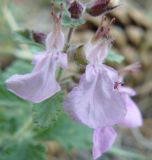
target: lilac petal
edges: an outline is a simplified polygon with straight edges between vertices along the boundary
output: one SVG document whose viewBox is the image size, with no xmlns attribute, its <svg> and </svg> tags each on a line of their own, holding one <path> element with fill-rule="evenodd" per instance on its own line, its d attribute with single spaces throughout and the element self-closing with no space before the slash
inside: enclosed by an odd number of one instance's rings
<svg viewBox="0 0 152 160">
<path fill-rule="evenodd" d="M 42 60 L 46 55 L 45 56 L 46 52 L 41 52 L 36 54 L 35 54 L 33 59 L 32 62 L 33 66 L 34 65 Z"/>
<path fill-rule="evenodd" d="M 142 126 L 143 122 L 141 113 L 139 109 L 132 99 L 126 94 L 123 95 L 126 105 L 127 109 L 127 113 L 124 119 L 120 124 L 123 126 L 131 128 L 134 128 Z"/>
<path fill-rule="evenodd" d="M 125 93 L 129 95 L 130 96 L 135 96 L 136 95 L 136 91 L 133 89 L 129 87 L 122 87 L 118 90 L 122 93 Z"/>
<path fill-rule="evenodd" d="M 104 68 L 106 71 L 109 77 L 113 83 L 120 81 L 119 80 L 119 76 L 117 71 L 111 67 L 103 64 Z"/>
<path fill-rule="evenodd" d="M 9 91 L 13 92 L 13 93 L 22 98 L 26 100 L 30 101 L 34 103 L 38 103 L 50 97 L 60 90 L 60 86 L 59 85 L 56 81 L 55 77 L 56 67 L 57 63 L 56 54 L 45 54 L 45 55 L 41 60 L 39 59 L 36 64 L 32 72 L 24 75 L 15 75 L 11 77 L 6 81 L 6 85 Z"/>
<path fill-rule="evenodd" d="M 100 70 L 98 69 L 100 68 L 95 65 L 89 64 L 86 66 L 86 70 L 85 75 L 86 79 L 88 82 L 94 79 L 94 77 L 98 74 Z"/>
<path fill-rule="evenodd" d="M 125 116 L 126 112 L 126 108 L 125 107 L 124 102 L 119 92 L 113 89 L 113 83 L 108 76 L 104 67 L 102 67 L 100 72 L 98 72 L 89 82 L 84 74 L 81 78 L 80 83 L 77 88 L 76 86 L 71 92 L 70 92 L 65 100 L 64 108 L 74 119 L 84 124 L 85 124 L 91 128 L 97 128 L 109 126 L 119 123 Z"/>
<path fill-rule="evenodd" d="M 59 53 L 59 62 L 61 67 L 63 68 L 67 68 L 68 66 L 68 58 L 66 53 Z"/>
<path fill-rule="evenodd" d="M 46 50 L 52 53 L 57 50 L 57 51 L 61 51 L 63 49 L 65 42 L 65 40 L 64 35 L 62 31 L 55 31 L 57 32 L 53 32 L 49 33 L 47 37 L 45 42 L 46 48 Z"/>
<path fill-rule="evenodd" d="M 109 46 L 109 42 L 105 42 L 94 44 L 90 42 L 86 44 L 85 47 L 85 51 L 87 60 L 91 63 L 96 64 L 98 63 L 101 64 L 107 56 L 108 54 Z"/>
<path fill-rule="evenodd" d="M 110 149 L 113 144 L 115 140 L 117 135 L 115 131 L 112 127 L 107 127 L 103 128 L 98 128 L 94 130 L 93 137 L 93 159 L 97 159 L 98 158 L 105 152 Z"/>
</svg>

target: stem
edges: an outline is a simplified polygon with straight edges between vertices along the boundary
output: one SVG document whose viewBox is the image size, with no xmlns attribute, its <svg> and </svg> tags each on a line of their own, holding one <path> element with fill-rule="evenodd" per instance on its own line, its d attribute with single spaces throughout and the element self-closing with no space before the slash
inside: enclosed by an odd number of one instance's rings
<svg viewBox="0 0 152 160">
<path fill-rule="evenodd" d="M 70 28 L 68 34 L 65 46 L 63 50 L 63 52 L 67 52 L 67 51 L 69 47 L 68 47 L 71 40 L 71 38 L 73 34 L 74 28 Z M 57 75 L 57 80 L 59 81 L 62 75 L 63 71 L 62 67 L 61 69 L 60 67 Z"/>
<path fill-rule="evenodd" d="M 18 139 L 23 137 L 27 132 L 25 131 L 29 130 L 30 126 L 31 128 L 32 122 L 32 118 L 29 118 L 29 120 L 27 120 L 25 124 L 18 130 L 14 136 L 14 139 Z"/>
<path fill-rule="evenodd" d="M 67 44 L 69 44 L 74 30 L 74 28 L 70 28 L 68 33 L 67 40 Z"/>
</svg>

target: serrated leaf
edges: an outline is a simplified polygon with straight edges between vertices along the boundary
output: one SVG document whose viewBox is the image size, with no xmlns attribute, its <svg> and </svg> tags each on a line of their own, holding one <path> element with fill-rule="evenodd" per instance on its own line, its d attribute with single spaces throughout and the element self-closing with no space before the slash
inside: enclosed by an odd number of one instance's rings
<svg viewBox="0 0 152 160">
<path fill-rule="evenodd" d="M 50 126 L 57 120 L 60 115 L 61 113 L 62 115 L 63 102 L 64 96 L 62 92 L 59 92 L 47 100 L 42 102 L 38 104 L 33 104 L 33 114 L 34 122 L 39 126 L 43 128 L 46 128 Z"/>
<path fill-rule="evenodd" d="M 79 149 L 77 150 L 84 149 L 90 149 L 91 147 L 92 134 L 92 130 L 89 128 L 85 126 L 75 122 L 68 117 L 67 115 L 63 114 L 54 124 L 53 126 L 47 129 L 42 130 L 44 129 L 37 130 L 36 135 L 35 134 L 36 138 L 43 140 L 42 139 L 47 141 L 51 140 L 55 140 L 60 143 L 60 144 L 63 148 L 67 150 L 72 149 Z"/>
<path fill-rule="evenodd" d="M 124 59 L 125 58 L 121 55 L 113 51 L 110 51 L 107 58 L 106 59 L 106 60 L 118 63 L 122 63 Z"/>
</svg>

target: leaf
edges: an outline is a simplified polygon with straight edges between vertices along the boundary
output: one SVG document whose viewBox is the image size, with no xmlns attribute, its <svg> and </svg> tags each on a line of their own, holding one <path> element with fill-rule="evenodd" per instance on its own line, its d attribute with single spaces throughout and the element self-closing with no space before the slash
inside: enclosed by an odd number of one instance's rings
<svg viewBox="0 0 152 160">
<path fill-rule="evenodd" d="M 44 46 L 42 44 L 34 42 L 33 38 L 32 37 L 32 31 L 28 30 L 19 30 L 21 31 L 17 31 L 12 34 L 14 35 L 12 35 L 15 41 L 20 44 L 26 44 L 32 52 L 35 52 L 44 50 Z"/>
<path fill-rule="evenodd" d="M 85 24 L 86 21 L 83 19 L 82 18 L 78 19 L 72 19 L 68 14 L 64 14 L 66 15 L 63 15 L 62 21 L 62 25 L 66 27 L 71 27 L 69 28 L 73 27 L 77 27 L 83 24 Z"/>
<path fill-rule="evenodd" d="M 110 51 L 107 58 L 105 58 L 109 61 L 110 61 L 118 63 L 122 63 L 124 59 L 125 58 L 121 55 L 120 55 L 117 53 L 113 51 Z"/>
<path fill-rule="evenodd" d="M 37 130 L 35 137 L 42 140 L 50 141 L 48 140 L 55 140 L 60 143 L 60 144 L 63 148 L 67 150 L 72 149 L 79 149 L 77 150 L 84 149 L 89 149 L 91 148 L 92 130 L 89 128 L 81 124 L 75 122 L 70 119 L 67 115 L 63 114 L 54 124 L 53 126 L 47 129 L 43 130 L 44 129 Z"/>
<path fill-rule="evenodd" d="M 32 139 L 31 139 L 28 138 L 21 141 L 14 141 L 8 140 L 3 144 L 2 148 L 1 152 L 0 150 L 2 160 L 46 160 L 47 158 L 46 159 L 47 154 L 44 146 L 38 143 L 33 142 Z"/>
<path fill-rule="evenodd" d="M 34 121 L 39 127 L 46 128 L 52 125 L 58 118 L 61 114 L 62 113 L 63 103 L 63 99 L 64 97 L 62 92 L 58 92 L 58 93 L 54 95 L 54 96 L 43 102 L 38 104 L 33 104 L 33 115 Z"/>
</svg>

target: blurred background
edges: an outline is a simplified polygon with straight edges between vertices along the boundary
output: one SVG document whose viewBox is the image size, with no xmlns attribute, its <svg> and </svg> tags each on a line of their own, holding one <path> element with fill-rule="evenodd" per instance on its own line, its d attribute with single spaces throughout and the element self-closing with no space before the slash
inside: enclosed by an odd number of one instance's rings
<svg viewBox="0 0 152 160">
<path fill-rule="evenodd" d="M 128 0 L 122 2 L 120 7 L 108 15 L 109 19 L 115 16 L 116 20 L 111 28 L 110 34 L 115 40 L 112 47 L 113 51 L 125 57 L 125 59 L 122 64 L 110 63 L 110 65 L 118 69 L 124 66 L 138 61 L 142 64 L 141 72 L 129 75 L 126 79 L 126 83 L 137 91 L 137 95 L 134 99 L 138 105 L 142 113 L 144 120 L 144 125 L 138 129 L 117 128 L 118 132 L 118 137 L 113 149 L 104 155 L 100 160 L 122 160 L 147 159 L 152 160 L 152 81 L 152 0 Z M 32 47 L 32 44 L 16 34 L 14 34 L 14 31 L 27 29 L 40 32 L 48 33 L 51 28 L 50 10 L 49 1 L 45 0 L 0 0 L 0 85 L 1 83 L 0 93 L 0 160 L 4 153 L 5 147 L 7 148 L 7 153 L 14 148 L 14 154 L 8 158 L 5 157 L 1 160 L 26 160 L 22 157 L 14 158 L 20 153 L 26 154 L 25 150 L 27 150 L 26 145 L 22 145 L 18 148 L 23 148 L 24 152 L 13 146 L 17 146 L 10 137 L 15 134 L 19 130 L 16 137 L 21 136 L 28 131 L 27 126 L 20 131 L 21 126 L 30 119 L 30 115 L 31 109 L 24 106 L 28 105 L 20 102 L 20 100 L 6 92 L 2 85 L 3 81 L 1 77 L 8 77 L 12 74 L 17 73 L 25 73 L 31 69 L 30 61 L 32 57 L 31 52 L 35 52 L 42 49 L 38 46 Z M 47 140 L 48 147 L 47 156 L 48 154 L 48 160 L 91 160 L 91 142 L 87 142 L 83 150 L 80 149 L 81 142 L 83 138 L 79 140 L 80 136 L 85 137 L 87 133 L 85 129 L 81 129 L 81 135 L 79 135 L 78 127 L 75 128 L 76 132 L 72 130 L 71 137 L 68 138 L 69 134 L 63 131 L 64 129 L 69 130 L 68 126 L 72 128 L 73 124 L 69 124 L 65 122 L 65 124 L 56 129 L 54 134 L 58 133 L 60 138 L 61 139 L 51 137 L 50 140 Z M 85 24 L 77 28 L 73 36 L 72 41 L 74 43 L 84 43 L 92 37 L 100 23 L 100 18 L 93 18 L 88 15 L 84 15 L 86 22 Z M 75 144 L 68 144 L 70 143 L 67 138 Z M 77 137 L 73 141 L 73 138 L 77 133 Z M 78 149 L 72 149 L 76 145 Z M 37 137 L 43 134 L 41 133 L 41 134 L 35 136 Z M 36 149 L 41 151 L 41 148 Z M 30 160 L 34 160 L 36 159 L 32 158 Z M 63 29 L 67 32 L 66 28 Z M 41 158 L 37 159 L 43 159 L 40 154 Z M 19 43 L 18 41 L 22 42 L 24 43 Z M 69 86 L 74 84 L 68 84 Z M 7 135 L 7 134 L 9 134 L 9 139 Z M 90 135 L 88 134 L 89 140 Z"/>
</svg>

